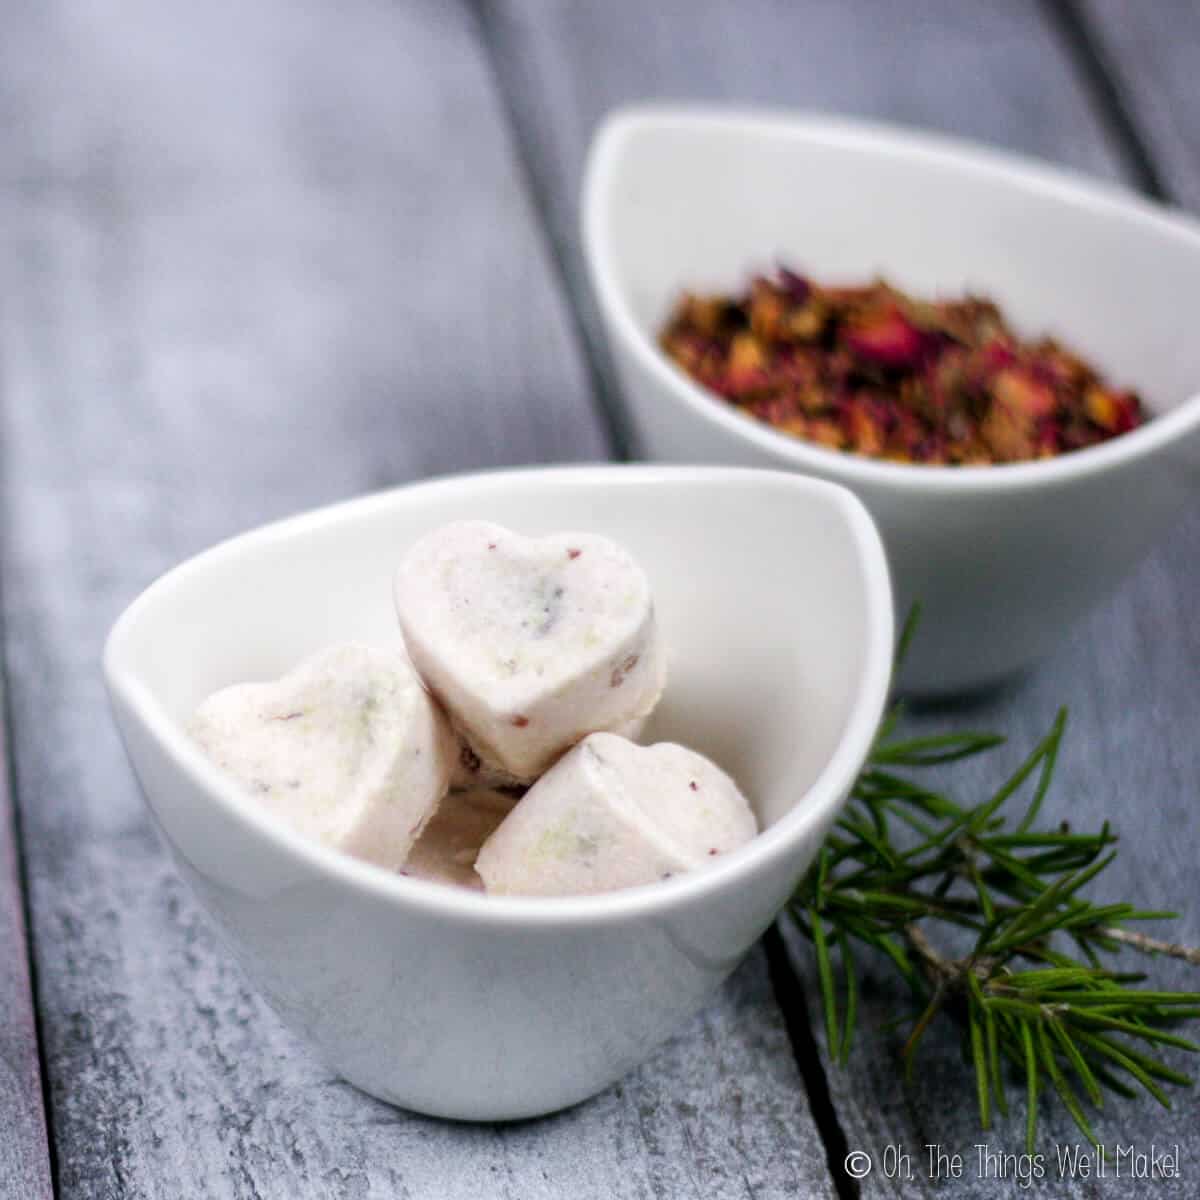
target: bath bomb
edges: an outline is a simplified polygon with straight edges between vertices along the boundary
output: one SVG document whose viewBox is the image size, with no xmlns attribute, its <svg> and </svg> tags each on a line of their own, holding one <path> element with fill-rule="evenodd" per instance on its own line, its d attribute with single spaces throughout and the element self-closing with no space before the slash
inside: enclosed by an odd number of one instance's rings
<svg viewBox="0 0 1200 1200">
<path fill-rule="evenodd" d="M 518 794 L 487 788 L 476 788 L 448 794 L 412 849 L 401 873 L 410 877 L 482 891 L 482 881 L 474 869 L 475 860 L 482 845 L 518 802 Z"/>
<path fill-rule="evenodd" d="M 618 730 L 649 715 L 665 686 L 665 656 L 659 641 L 650 586 L 645 573 L 626 551 L 605 537 L 583 533 L 528 538 L 491 523 L 472 521 L 451 524 L 426 535 L 405 556 L 394 579 L 396 608 L 409 655 L 424 681 L 444 707 L 469 752 L 481 765 L 473 772 L 479 781 L 531 782 L 576 742 L 591 732 Z"/>
<path fill-rule="evenodd" d="M 755 816 L 733 780 L 704 756 L 671 742 L 642 747 L 611 733 L 591 734 L 569 752 L 529 790 L 482 847 L 474 866 L 489 893 L 550 896 L 601 892 L 648 883 L 699 867 L 752 838 L 757 831 Z"/>
<path fill-rule="evenodd" d="M 197 708 L 189 731 L 211 759 L 237 779 L 266 810 L 299 833 L 357 857 L 392 869 L 400 867 L 446 792 L 456 746 L 450 727 L 402 652 L 345 643 L 316 654 L 276 681 L 237 684 L 211 695 Z"/>
</svg>

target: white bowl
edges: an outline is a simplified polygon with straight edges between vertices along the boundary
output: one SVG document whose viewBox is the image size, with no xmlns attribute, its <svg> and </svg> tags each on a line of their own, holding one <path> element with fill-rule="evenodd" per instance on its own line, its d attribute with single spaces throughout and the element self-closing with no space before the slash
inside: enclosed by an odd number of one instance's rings
<svg viewBox="0 0 1200 1200">
<path fill-rule="evenodd" d="M 621 112 L 607 120 L 592 145 L 584 192 L 583 228 L 587 260 L 640 451 L 652 459 L 783 467 L 839 482 L 855 491 L 876 519 L 887 547 L 900 613 L 920 599 L 925 615 L 902 681 L 915 691 L 952 692 L 992 683 L 1044 654 L 1137 563 L 1200 483 L 1200 344 L 1194 300 L 1200 295 L 1200 225 L 1124 192 L 1022 159 L 945 139 L 837 119 L 652 107 Z M 1139 388 L 1155 418 L 1142 428 L 1100 446 L 1053 460 L 1004 466 L 955 468 L 884 463 L 807 444 L 740 414 L 692 381 L 656 347 L 656 334 L 682 289 L 739 290 L 749 274 L 782 262 L 822 280 L 863 281 L 878 273 L 919 294 L 982 292 L 999 301 L 1024 333 L 1052 331 L 1096 361 L 1116 383 Z"/>
<path fill-rule="evenodd" d="M 468 475 L 419 484 L 311 513 L 239 537 L 184 563 L 153 584 L 118 620 L 105 647 L 105 672 L 117 719 L 146 798 L 178 862 L 252 979 L 289 1025 L 310 1038 L 331 1067 L 369 1093 L 422 1112 L 467 1119 L 512 1119 L 551 1111 L 592 1095 L 632 1067 L 702 1003 L 768 925 L 812 859 L 868 751 L 887 693 L 894 630 L 883 547 L 865 510 L 846 490 L 789 474 L 728 469 L 606 466 Z M 400 644 L 389 585 L 394 567 L 412 541 L 443 522 L 483 516 L 533 535 L 571 528 L 606 533 L 626 545 L 648 570 L 669 652 L 671 680 L 649 736 L 681 740 L 710 755 L 741 782 L 766 832 L 698 873 L 603 896 L 554 899 L 488 897 L 392 874 L 304 840 L 273 822 L 185 735 L 185 720 L 204 695 L 231 682 L 275 676 L 317 648 L 341 639 Z"/>
</svg>

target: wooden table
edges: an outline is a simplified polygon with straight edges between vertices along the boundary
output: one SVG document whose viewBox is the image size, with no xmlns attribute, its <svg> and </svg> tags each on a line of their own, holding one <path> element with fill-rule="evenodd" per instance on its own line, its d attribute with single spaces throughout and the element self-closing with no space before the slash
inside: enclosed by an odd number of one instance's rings
<svg viewBox="0 0 1200 1200">
<path fill-rule="evenodd" d="M 281 514 L 429 474 L 506 463 L 598 459 L 623 453 L 619 408 L 581 267 L 576 216 L 581 163 L 592 128 L 610 105 L 653 96 L 763 102 L 877 116 L 959 133 L 1057 161 L 1185 205 L 1200 206 L 1200 10 L 1187 0 L 1011 0 L 1007 3 L 717 0 L 478 0 L 211 0 L 9 0 L 0 45 L 0 553 L 8 767 L 0 798 L 0 1197 L 122 1197 L 721 1198 L 1018 1194 L 976 1174 L 940 1189 L 921 1170 L 925 1143 L 1020 1151 L 1017 1118 L 981 1136 L 952 1032 L 930 1040 L 911 1085 L 895 1069 L 900 1033 L 885 1027 L 905 1001 L 883 970 L 868 978 L 859 1045 L 847 1069 L 829 1064 L 805 954 L 785 932 L 772 934 L 707 1009 L 642 1068 L 595 1100 L 546 1121 L 459 1127 L 377 1104 L 330 1075 L 253 994 L 164 858 L 110 721 L 97 664 L 102 638 L 117 612 L 158 572 L 217 539 Z M 1180 906 L 1179 936 L 1200 941 L 1195 871 L 1200 719 L 1200 514 L 1193 511 L 1112 600 L 1023 684 L 974 705 L 970 722 L 1009 730 L 1014 760 L 1067 701 L 1073 720 L 1052 810 L 1084 828 L 1110 814 L 1128 838 L 1108 886 L 1149 907 Z M 1183 1179 L 1142 1185 L 1159 1198 L 1200 1195 L 1198 1101 L 1183 1091 L 1170 1113 L 1147 1103 L 1113 1105 L 1098 1125 L 1109 1142 L 1181 1144 Z M 849 1180 L 841 1162 L 849 1148 L 882 1158 L 889 1145 L 918 1157 L 915 1180 Z M 1054 1195 L 1141 1195 L 1130 1181 L 1066 1182 Z M 1051 1108 L 1044 1141 L 1078 1141 L 1062 1110 Z M 919 714 L 919 727 L 950 727 L 966 717 L 947 709 Z M 1187 968 L 1166 964 L 1155 975 L 1182 986 Z"/>
</svg>

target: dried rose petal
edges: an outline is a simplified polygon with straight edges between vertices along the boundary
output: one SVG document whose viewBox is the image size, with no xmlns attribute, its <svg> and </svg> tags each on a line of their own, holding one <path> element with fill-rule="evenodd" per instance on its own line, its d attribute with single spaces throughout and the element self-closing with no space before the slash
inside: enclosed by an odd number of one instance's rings
<svg viewBox="0 0 1200 1200">
<path fill-rule="evenodd" d="M 1093 423 L 1108 432 L 1114 434 L 1128 431 L 1136 425 L 1136 399 L 1129 393 L 1119 393 L 1097 386 L 1090 387 L 1084 397 L 1084 412 Z"/>
<path fill-rule="evenodd" d="M 1016 414 L 1032 418 L 1046 417 L 1052 414 L 1057 407 L 1054 393 L 1048 385 L 1039 381 L 1031 370 L 1011 366 L 999 372 L 992 382 L 991 389 L 994 402 L 1010 409 Z"/>
<path fill-rule="evenodd" d="M 786 267 L 781 266 L 778 271 L 780 283 L 794 304 L 803 305 L 808 301 L 812 291 L 809 281 L 804 277 L 797 274 Z"/>
<path fill-rule="evenodd" d="M 860 359 L 887 368 L 915 367 L 923 360 L 926 347 L 926 335 L 908 320 L 897 307 L 866 318 L 847 329 L 845 336 L 846 344 L 854 355 Z"/>
<path fill-rule="evenodd" d="M 1015 364 L 1017 360 L 1015 350 L 1007 337 L 990 337 L 981 347 L 977 359 L 977 364 L 984 378 L 988 378 Z"/>
<path fill-rule="evenodd" d="M 755 338 L 770 342 L 780 335 L 787 309 L 786 300 L 779 292 L 764 281 L 756 281 L 753 287 L 749 315 L 750 328 Z"/>
<path fill-rule="evenodd" d="M 729 306 L 727 301 L 720 297 L 697 296 L 693 295 L 687 297 L 685 301 L 686 308 L 691 324 L 701 333 L 709 337 L 713 337 L 719 334 Z"/>
<path fill-rule="evenodd" d="M 849 444 L 859 453 L 875 456 L 881 454 L 885 444 L 883 423 L 873 411 L 868 402 L 858 400 L 851 403 L 846 410 L 843 424 Z"/>
</svg>

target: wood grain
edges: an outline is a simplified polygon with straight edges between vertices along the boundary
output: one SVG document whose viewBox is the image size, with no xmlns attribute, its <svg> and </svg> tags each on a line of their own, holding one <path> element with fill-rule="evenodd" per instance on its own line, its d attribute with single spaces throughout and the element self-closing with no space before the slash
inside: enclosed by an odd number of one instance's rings
<svg viewBox="0 0 1200 1200">
<path fill-rule="evenodd" d="M 12 797 L 9 790 L 8 755 L 4 726 L 0 721 L 0 1169 L 0 1197 L 21 1197 L 30 1200 L 48 1200 L 53 1195 L 34 1009 L 15 835 Z M 0 713 L 4 712 L 4 691 L 0 687 Z"/>
<path fill-rule="evenodd" d="M 1122 178 L 1122 157 L 1063 44 L 1036 5 L 773 3 L 755 0 L 735 6 L 691 3 L 620 4 L 584 11 L 564 0 L 494 0 L 483 4 L 513 108 L 580 305 L 590 313 L 579 260 L 576 221 L 580 169 L 591 131 L 610 104 L 656 96 L 764 102 L 881 116 L 977 137 L 1112 178 Z M 1199 834 L 1200 752 L 1191 733 L 1199 713 L 1200 629 L 1191 615 L 1200 578 L 1200 512 L 1176 527 L 1118 594 L 1085 622 L 1051 660 L 1019 684 L 969 706 L 918 713 L 912 728 L 997 727 L 1011 734 L 1010 763 L 1045 730 L 1062 702 L 1072 706 L 1071 736 L 1046 818 L 1065 818 L 1084 829 L 1111 817 L 1125 836 L 1120 860 L 1104 879 L 1101 895 L 1183 911 L 1173 933 L 1200 943 L 1200 911 L 1194 879 L 1194 848 Z M 884 970 L 872 970 L 865 992 L 860 1042 L 847 1070 L 832 1068 L 818 1028 L 817 1041 L 838 1125 L 848 1148 L 869 1151 L 881 1165 L 861 1186 L 863 1196 L 994 1195 L 1007 1185 L 979 1175 L 974 1145 L 1020 1153 L 1023 1133 L 1015 1121 L 981 1136 L 972 1104 L 973 1092 L 951 1030 L 929 1039 L 911 1085 L 896 1070 L 902 1034 L 885 1027 L 906 1010 L 904 996 Z M 1113 1144 L 1181 1144 L 1185 1178 L 1151 1184 L 1157 1197 L 1193 1195 L 1200 1154 L 1196 1099 L 1181 1091 L 1172 1112 L 1115 1101 L 1096 1127 Z M 1190 42 L 1178 32 L 1195 25 L 1194 12 L 1173 21 L 1156 8 L 1096 0 L 1130 40 L 1137 28 L 1143 46 L 1128 68 L 1139 94 L 1158 88 L 1164 71 L 1168 98 L 1189 86 Z M 948 1186 L 929 1183 L 922 1147 L 933 1140 L 967 1156 L 964 1180 Z M 1041 1139 L 1054 1173 L 1053 1145 L 1080 1140 L 1068 1117 L 1053 1104 Z M 1129 1194 L 1129 1178 L 1093 1183 L 1057 1181 L 1055 1195 Z M 886 1146 L 899 1144 L 913 1156 L 913 1179 L 886 1179 L 880 1161 Z M 1169 986 L 1197 987 L 1197 978 L 1177 963 L 1152 963 L 1153 976 Z M 791 940 L 811 1015 L 820 1012 L 807 950 Z M 959 773 L 964 796 L 980 795 L 988 779 L 980 763 Z M 1183 140 L 1194 94 L 1160 135 Z M 1175 178 L 1195 170 L 1176 153 Z M 1163 44 L 1147 49 L 1148 29 L 1158 30 Z"/>
<path fill-rule="evenodd" d="M 540 1124 L 466 1127 L 420 1119 L 375 1103 L 330 1076 L 255 997 L 176 877 L 152 832 L 108 714 L 98 663 L 103 634 L 122 607 L 155 575 L 205 544 L 276 515 L 433 472 L 503 463 L 604 457 L 606 444 L 472 23 L 456 4 L 271 0 L 258 4 L 58 3 L 13 6 L 0 50 L 4 122 L 0 198 L 5 303 L 0 314 L 4 615 L 18 801 L 22 813 L 60 1194 L 64 1197 L 611 1197 L 831 1195 L 824 1158 L 759 954 L 752 957 L 702 1016 L 641 1070 L 594 1102 Z M 17 1160 L 0 1137 L 1 1172 Z"/>
</svg>

